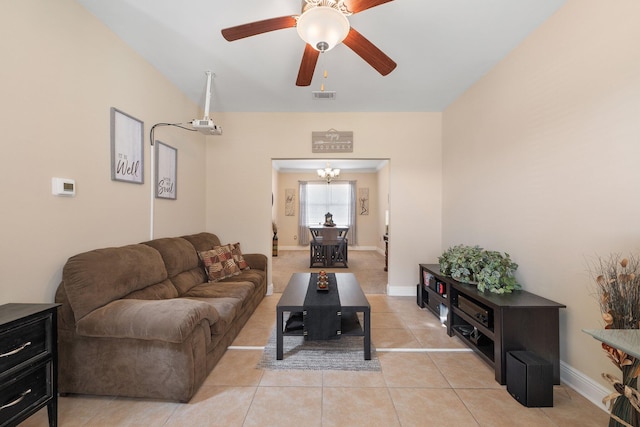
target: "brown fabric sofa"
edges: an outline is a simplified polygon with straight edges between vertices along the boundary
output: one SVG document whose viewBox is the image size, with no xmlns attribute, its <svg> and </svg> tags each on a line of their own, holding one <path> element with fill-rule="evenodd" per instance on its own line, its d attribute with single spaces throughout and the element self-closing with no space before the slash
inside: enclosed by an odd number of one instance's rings
<svg viewBox="0 0 640 427">
<path fill-rule="evenodd" d="M 218 282 L 210 282 L 197 253 L 213 249 L 221 243 L 216 235 L 207 232 L 188 236 L 157 239 L 139 244 L 94 250 L 70 257 L 63 269 L 62 281 L 57 290 L 55 301 L 62 304 L 58 315 L 59 393 L 72 393 L 150 398 L 187 402 L 195 393 L 266 294 L 267 286 L 267 256 L 260 254 L 243 254 L 250 268 Z"/>
</svg>

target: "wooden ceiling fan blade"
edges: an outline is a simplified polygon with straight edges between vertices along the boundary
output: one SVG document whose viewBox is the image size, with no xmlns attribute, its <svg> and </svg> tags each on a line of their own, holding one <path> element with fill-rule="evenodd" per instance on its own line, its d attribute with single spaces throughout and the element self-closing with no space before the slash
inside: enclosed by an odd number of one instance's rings
<svg viewBox="0 0 640 427">
<path fill-rule="evenodd" d="M 392 72 L 396 68 L 397 64 L 389 57 L 372 43 L 358 32 L 352 27 L 349 32 L 343 43 L 351 49 L 364 60 L 368 63 L 382 75 L 385 76 Z"/>
<path fill-rule="evenodd" d="M 224 38 L 228 41 L 232 41 L 272 31 L 294 27 L 296 26 L 296 20 L 294 16 L 283 16 L 281 17 L 273 18 L 254 22 L 227 28 L 222 30 L 221 32 Z"/>
<path fill-rule="evenodd" d="M 346 0 L 345 3 L 347 6 L 348 10 L 355 14 L 360 12 L 385 3 L 389 2 L 394 0 Z"/>
<path fill-rule="evenodd" d="M 309 86 L 311 83 L 320 52 L 311 47 L 309 44 L 306 44 L 296 82 L 296 86 Z"/>
</svg>

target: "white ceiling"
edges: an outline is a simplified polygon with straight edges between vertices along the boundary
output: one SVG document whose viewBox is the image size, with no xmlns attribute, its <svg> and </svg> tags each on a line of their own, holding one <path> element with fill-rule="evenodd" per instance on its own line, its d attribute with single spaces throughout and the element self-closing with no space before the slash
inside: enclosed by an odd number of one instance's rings
<svg viewBox="0 0 640 427">
<path fill-rule="evenodd" d="M 295 82 L 305 45 L 293 27 L 227 43 L 220 34 L 221 29 L 268 18 L 300 14 L 302 0 L 77 0 L 162 73 L 196 103 L 203 106 L 206 86 L 205 70 L 215 73 L 211 111 L 240 112 L 308 112 L 441 111 L 480 78 L 561 6 L 567 0 L 395 0 L 353 15 L 349 18 L 351 25 L 393 59 L 399 66 L 384 78 L 346 46 L 340 45 L 321 56 L 311 87 L 296 87 Z M 322 67 L 329 71 L 324 90 L 338 92 L 335 100 L 312 100 L 311 90 L 320 90 Z"/>
</svg>

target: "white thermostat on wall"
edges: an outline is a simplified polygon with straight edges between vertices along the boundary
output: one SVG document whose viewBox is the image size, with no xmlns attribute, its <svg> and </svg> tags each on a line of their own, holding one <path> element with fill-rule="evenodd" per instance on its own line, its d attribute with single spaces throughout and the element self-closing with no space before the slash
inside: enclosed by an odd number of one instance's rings
<svg viewBox="0 0 640 427">
<path fill-rule="evenodd" d="M 76 189 L 75 180 L 71 179 L 63 178 L 57 178 L 53 177 L 52 180 L 52 194 L 58 196 L 75 196 Z"/>
</svg>

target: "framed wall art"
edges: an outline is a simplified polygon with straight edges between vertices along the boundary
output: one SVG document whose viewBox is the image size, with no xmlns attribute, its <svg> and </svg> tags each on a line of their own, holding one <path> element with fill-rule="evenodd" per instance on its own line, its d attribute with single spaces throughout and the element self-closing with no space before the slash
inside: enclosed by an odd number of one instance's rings
<svg viewBox="0 0 640 427">
<path fill-rule="evenodd" d="M 358 194 L 359 214 L 362 215 L 369 215 L 369 188 L 359 188 L 358 190 Z"/>
<path fill-rule="evenodd" d="M 285 216 L 295 216 L 295 189 L 285 189 Z"/>
<path fill-rule="evenodd" d="M 111 120 L 111 180 L 140 184 L 144 184 L 144 156 L 143 137 L 144 129 L 143 122 L 117 109 L 112 107 L 110 112 Z"/>
<path fill-rule="evenodd" d="M 159 141 L 156 141 L 155 154 L 155 162 L 156 166 L 155 171 L 155 198 L 171 199 L 175 200 L 177 197 L 177 149 Z"/>
</svg>

